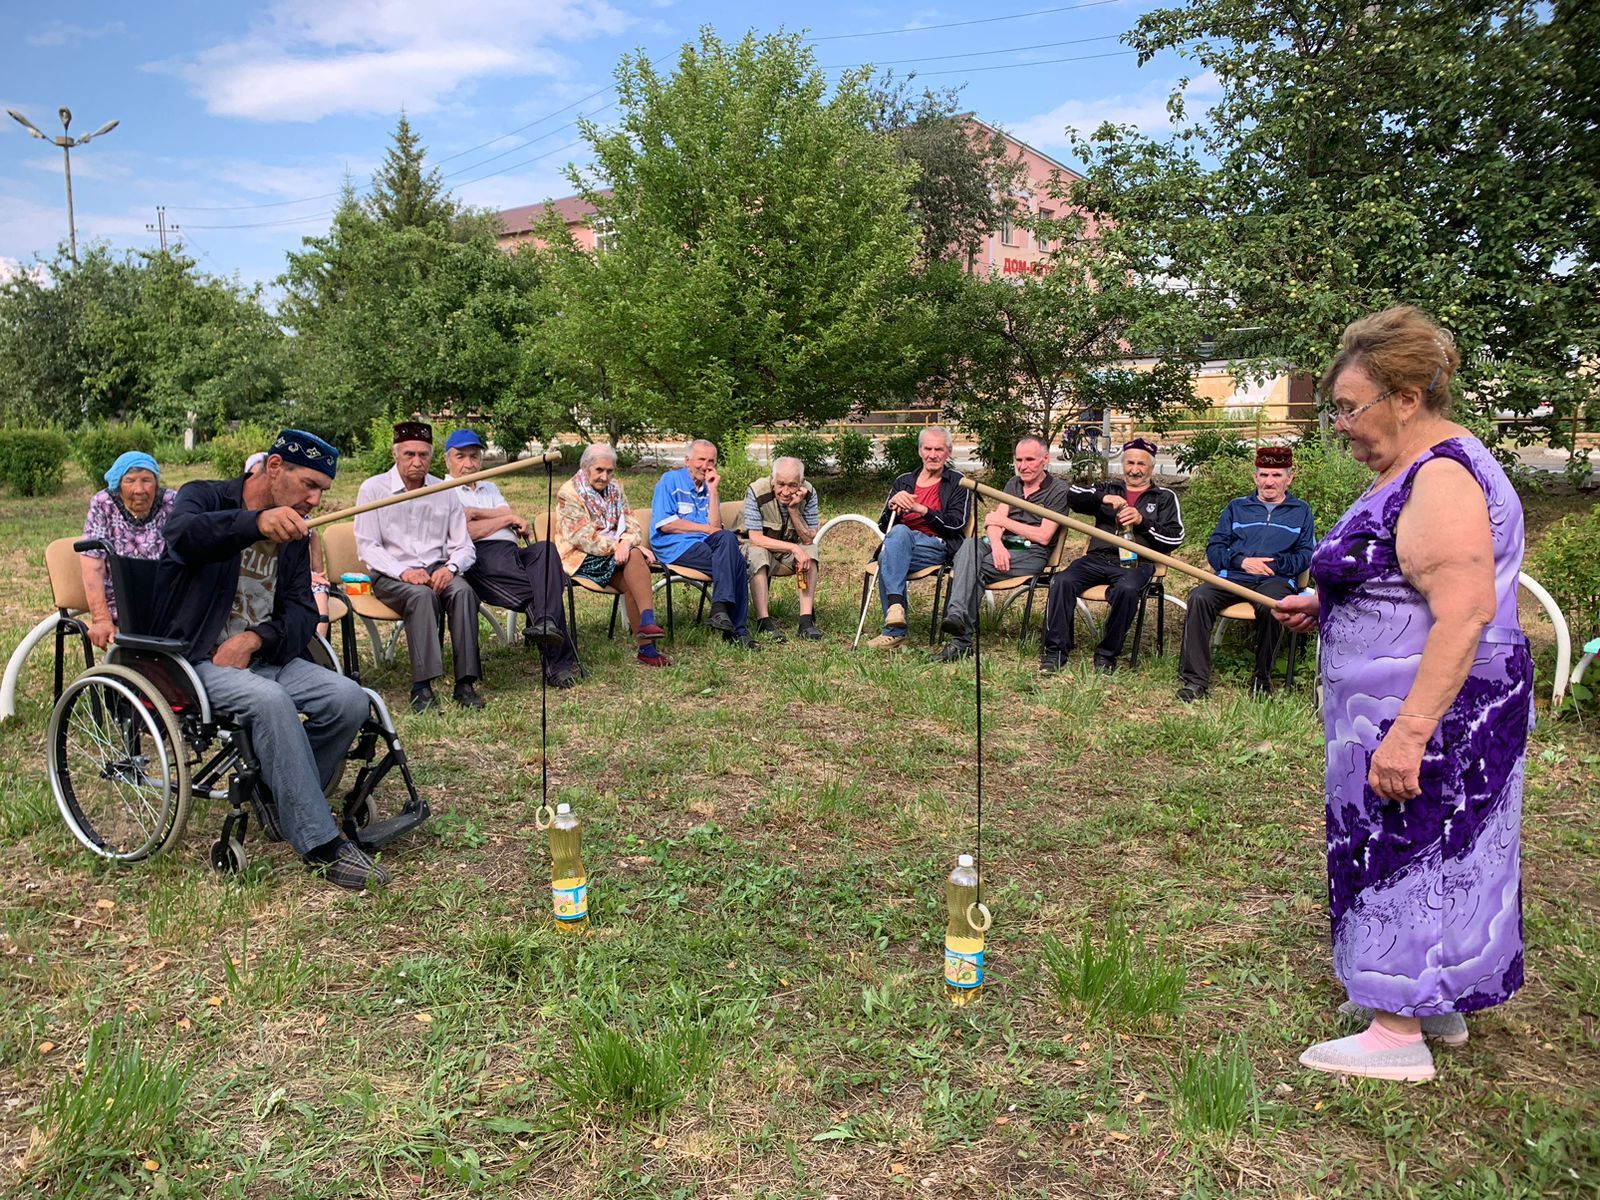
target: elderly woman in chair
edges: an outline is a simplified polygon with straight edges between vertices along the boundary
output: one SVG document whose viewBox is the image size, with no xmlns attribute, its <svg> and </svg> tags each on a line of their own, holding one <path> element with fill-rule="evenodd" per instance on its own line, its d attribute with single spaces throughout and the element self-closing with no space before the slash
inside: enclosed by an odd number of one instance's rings
<svg viewBox="0 0 1600 1200">
<path fill-rule="evenodd" d="M 584 450 L 577 473 L 559 489 L 552 539 L 567 575 L 584 578 L 603 588 L 610 587 L 622 594 L 631 628 L 638 643 L 637 663 L 645 668 L 670 665 L 654 644 L 665 632 L 655 621 L 650 571 L 654 558 L 641 527 L 629 508 L 621 487 L 615 480 L 616 452 L 608 443 L 592 443 Z"/>
<path fill-rule="evenodd" d="M 165 549 L 164 527 L 177 493 L 162 486 L 159 465 L 150 454 L 140 451 L 128 451 L 119 456 L 104 475 L 106 487 L 91 498 L 83 531 L 83 537 L 105 540 L 119 557 L 159 560 Z M 117 632 L 118 613 L 112 584 L 102 551 L 90 551 L 79 554 L 90 618 L 88 636 L 95 647 L 103 651 Z"/>
</svg>

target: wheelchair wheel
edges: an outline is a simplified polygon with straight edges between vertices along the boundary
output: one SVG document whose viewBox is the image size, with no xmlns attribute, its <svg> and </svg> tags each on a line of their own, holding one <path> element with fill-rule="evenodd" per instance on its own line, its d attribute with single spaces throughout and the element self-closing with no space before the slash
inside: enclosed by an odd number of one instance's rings
<svg viewBox="0 0 1600 1200">
<path fill-rule="evenodd" d="M 242 842 L 237 838 L 217 839 L 212 847 L 210 857 L 212 868 L 223 875 L 235 875 L 243 872 L 248 864 L 248 855 Z"/>
<path fill-rule="evenodd" d="M 64 689 L 51 714 L 46 737 L 50 781 L 55 800 L 73 835 L 87 848 L 107 859 L 136 862 L 173 845 L 183 834 L 191 800 L 188 756 L 170 706 L 157 689 L 135 671 L 115 665 L 99 665 L 76 678 Z"/>
</svg>

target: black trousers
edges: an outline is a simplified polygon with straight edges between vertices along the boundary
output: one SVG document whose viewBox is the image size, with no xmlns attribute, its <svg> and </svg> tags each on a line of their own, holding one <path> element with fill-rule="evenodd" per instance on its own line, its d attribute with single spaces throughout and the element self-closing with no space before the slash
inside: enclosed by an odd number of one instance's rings
<svg viewBox="0 0 1600 1200">
<path fill-rule="evenodd" d="M 1088 588 L 1102 584 L 1108 585 L 1107 597 L 1109 608 L 1100 642 L 1095 651 L 1097 657 L 1114 658 L 1120 654 L 1129 629 L 1133 624 L 1141 598 L 1154 573 L 1154 564 L 1144 560 L 1124 566 L 1114 554 L 1089 553 L 1075 560 L 1053 578 L 1048 595 L 1042 653 L 1065 655 L 1073 648 L 1077 598 Z"/>
<path fill-rule="evenodd" d="M 1179 669 L 1179 683 L 1203 688 L 1209 685 L 1212 663 L 1212 633 L 1219 614 L 1237 601 L 1235 597 L 1212 584 L 1200 584 L 1186 596 L 1187 610 Z M 1269 682 L 1285 628 L 1265 609 L 1258 608 L 1255 619 L 1257 634 L 1255 678 Z M 1280 598 L 1294 592 L 1293 582 L 1274 576 L 1234 577 L 1229 579 L 1271 598 Z"/>
<path fill-rule="evenodd" d="M 551 544 L 545 540 L 522 547 L 502 539 L 475 541 L 476 561 L 465 577 L 480 598 L 490 604 L 523 612 L 531 623 L 546 618 L 556 623 L 565 641 L 559 649 L 541 649 L 545 673 L 549 675 L 576 665 L 577 657 L 563 607 L 565 574 Z"/>
</svg>

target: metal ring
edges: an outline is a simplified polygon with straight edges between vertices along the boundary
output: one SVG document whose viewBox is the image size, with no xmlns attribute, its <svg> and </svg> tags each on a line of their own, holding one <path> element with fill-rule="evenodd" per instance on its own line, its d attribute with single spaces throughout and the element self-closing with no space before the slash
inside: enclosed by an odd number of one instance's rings
<svg viewBox="0 0 1600 1200">
<path fill-rule="evenodd" d="M 556 814 L 548 803 L 541 803 L 536 809 L 534 816 L 534 824 L 536 829 L 540 831 L 547 830 L 553 823 Z"/>
<path fill-rule="evenodd" d="M 987 906 L 980 902 L 974 902 L 968 905 L 965 916 L 970 927 L 980 934 L 989 930 L 992 924 L 992 915 Z M 974 910 L 981 915 L 982 923 L 974 919 Z"/>
</svg>

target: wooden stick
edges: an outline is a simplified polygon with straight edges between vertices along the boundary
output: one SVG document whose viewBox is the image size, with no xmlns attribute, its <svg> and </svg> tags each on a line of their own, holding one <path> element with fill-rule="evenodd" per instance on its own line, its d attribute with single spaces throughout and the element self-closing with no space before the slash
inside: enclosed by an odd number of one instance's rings
<svg viewBox="0 0 1600 1200">
<path fill-rule="evenodd" d="M 527 469 L 536 465 L 558 461 L 561 455 L 559 450 L 550 450 L 541 455 L 514 461 L 470 474 L 396 494 L 307 520 L 308 527 L 313 528 L 352 518 L 357 515 L 485 479 Z"/>
<path fill-rule="evenodd" d="M 1277 601 L 1225 578 L 1164 553 L 1104 531 L 1094 525 L 977 482 L 969 477 L 963 477 L 959 484 L 980 496 L 1019 509 L 1134 553 L 1143 558 L 1211 584 L 1241 599 L 1266 609 L 1276 609 Z"/>
</svg>

